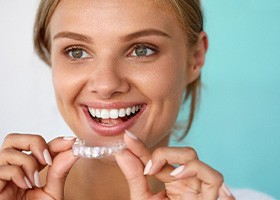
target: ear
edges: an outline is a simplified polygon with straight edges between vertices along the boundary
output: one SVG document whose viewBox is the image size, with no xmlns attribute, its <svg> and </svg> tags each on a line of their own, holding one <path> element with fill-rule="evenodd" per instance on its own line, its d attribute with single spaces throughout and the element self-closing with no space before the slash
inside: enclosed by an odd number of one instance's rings
<svg viewBox="0 0 280 200">
<path fill-rule="evenodd" d="M 205 32 L 201 32 L 199 35 L 199 37 L 197 43 L 193 49 L 191 54 L 189 58 L 190 60 L 187 71 L 188 73 L 188 84 L 189 84 L 194 81 L 200 76 L 201 70 L 205 62 L 206 53 L 208 48 L 208 38 L 206 33 Z"/>
</svg>

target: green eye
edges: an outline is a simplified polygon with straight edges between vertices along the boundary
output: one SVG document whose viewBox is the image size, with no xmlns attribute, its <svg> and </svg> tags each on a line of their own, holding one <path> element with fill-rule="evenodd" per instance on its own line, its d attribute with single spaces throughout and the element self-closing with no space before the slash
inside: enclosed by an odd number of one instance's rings
<svg viewBox="0 0 280 200">
<path fill-rule="evenodd" d="M 149 56 L 155 53 L 155 50 L 152 49 L 144 45 L 139 45 L 137 46 L 136 46 L 131 55 L 132 56 L 141 57 L 145 56 Z"/>
<path fill-rule="evenodd" d="M 142 46 L 140 48 L 139 46 L 136 50 L 135 48 L 135 54 L 138 56 L 145 56 L 146 55 L 148 51 L 146 47 Z"/>
<path fill-rule="evenodd" d="M 84 50 L 80 48 L 74 48 L 67 51 L 68 52 L 68 56 L 69 56 L 74 59 L 79 59 L 88 58 L 89 56 L 89 54 Z"/>
</svg>

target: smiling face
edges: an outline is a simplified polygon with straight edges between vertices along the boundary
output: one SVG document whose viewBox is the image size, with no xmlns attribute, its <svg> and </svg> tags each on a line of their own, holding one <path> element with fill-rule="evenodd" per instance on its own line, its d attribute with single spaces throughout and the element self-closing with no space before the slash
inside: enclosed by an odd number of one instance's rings
<svg viewBox="0 0 280 200">
<path fill-rule="evenodd" d="M 62 0 L 56 9 L 50 22 L 51 58 L 54 86 L 59 109 L 64 119 L 79 138 L 84 139 L 91 145 L 100 145 L 119 140 L 126 129 L 134 133 L 150 147 L 161 143 L 169 134 L 176 120 L 181 104 L 184 91 L 192 76 L 189 72 L 188 65 L 192 58 L 188 48 L 186 35 L 173 15 L 149 1 L 141 0 L 136 1 L 126 0 L 86 0 L 80 1 Z"/>
</svg>

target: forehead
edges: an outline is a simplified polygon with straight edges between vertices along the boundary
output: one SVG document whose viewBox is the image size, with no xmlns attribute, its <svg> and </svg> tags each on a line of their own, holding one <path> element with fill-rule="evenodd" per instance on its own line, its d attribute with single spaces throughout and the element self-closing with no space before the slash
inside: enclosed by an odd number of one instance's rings
<svg viewBox="0 0 280 200">
<path fill-rule="evenodd" d="M 87 32 L 100 30 L 98 32 L 115 32 L 119 31 L 128 32 L 134 29 L 156 28 L 163 29 L 168 32 L 174 34 L 174 30 L 179 29 L 180 25 L 177 20 L 175 12 L 165 0 L 160 1 L 158 0 L 84 0 L 80 1 L 68 0 L 61 0 L 52 16 L 50 24 L 51 33 L 56 32 L 62 29 L 66 29 L 69 31 L 77 31 L 77 27 L 80 31 Z"/>
</svg>

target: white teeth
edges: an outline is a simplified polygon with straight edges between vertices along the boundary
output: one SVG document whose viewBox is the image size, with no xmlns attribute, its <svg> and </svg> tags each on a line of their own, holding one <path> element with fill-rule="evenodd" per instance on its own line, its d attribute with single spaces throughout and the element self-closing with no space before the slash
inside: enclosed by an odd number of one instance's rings
<svg viewBox="0 0 280 200">
<path fill-rule="evenodd" d="M 133 106 L 131 111 L 134 115 L 136 109 L 135 106 Z"/>
<path fill-rule="evenodd" d="M 123 108 L 119 110 L 119 117 L 124 117 L 126 114 L 125 108 L 124 110 Z"/>
<path fill-rule="evenodd" d="M 118 110 L 117 109 L 114 109 L 110 110 L 110 118 L 113 119 L 117 119 L 118 117 Z"/>
<path fill-rule="evenodd" d="M 109 119 L 110 117 L 110 111 L 106 109 L 102 109 L 101 112 L 101 118 L 104 119 Z"/>
<path fill-rule="evenodd" d="M 128 117 L 131 113 L 131 108 L 130 107 L 126 109 L 126 114 Z"/>
<path fill-rule="evenodd" d="M 116 118 L 121 117 L 130 116 L 131 114 L 135 114 L 135 112 L 138 112 L 141 108 L 141 106 L 135 106 L 131 107 L 118 109 L 100 109 L 88 108 L 89 112 L 92 117 L 95 117 L 105 119 L 110 119 L 108 118 L 114 119 L 118 119 Z"/>
<path fill-rule="evenodd" d="M 101 118 L 101 113 L 100 109 L 96 109 L 95 113 L 96 115 L 96 117 Z"/>
<path fill-rule="evenodd" d="M 91 114 L 94 118 L 96 116 L 95 113 L 95 109 L 91 108 L 89 108 L 90 115 Z"/>
</svg>

